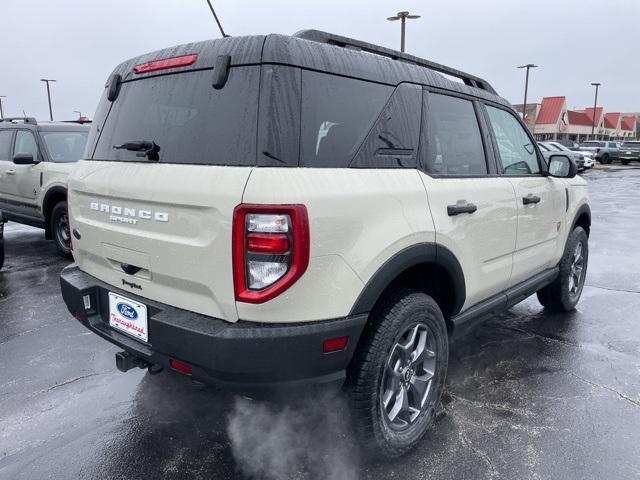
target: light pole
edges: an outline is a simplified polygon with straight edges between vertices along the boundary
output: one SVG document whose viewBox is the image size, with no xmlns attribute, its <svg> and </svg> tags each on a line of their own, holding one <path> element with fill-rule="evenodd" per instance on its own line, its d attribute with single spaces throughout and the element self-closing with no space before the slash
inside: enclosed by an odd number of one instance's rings
<svg viewBox="0 0 640 480">
<path fill-rule="evenodd" d="M 82 112 L 80 111 L 73 111 L 74 113 L 78 113 L 79 119 L 79 121 L 82 117 Z"/>
<path fill-rule="evenodd" d="M 421 17 L 418 15 L 410 15 L 408 11 L 401 11 L 403 12 L 398 12 L 396 16 L 388 17 L 387 20 L 394 21 L 401 20 L 401 52 L 405 52 L 405 29 L 406 19 L 417 19 Z"/>
<path fill-rule="evenodd" d="M 52 82 L 56 82 L 56 80 L 54 79 L 42 79 L 40 80 L 46 83 L 47 94 L 48 96 L 48 101 L 50 116 L 50 120 L 53 121 L 52 108 L 51 101 L 50 88 L 49 83 Z"/>
<path fill-rule="evenodd" d="M 3 101 L 2 99 L 7 97 L 4 95 L 0 95 L 0 119 L 4 117 L 2 102 Z"/>
<path fill-rule="evenodd" d="M 592 124 L 592 130 L 591 134 L 593 138 L 594 136 L 595 128 L 596 112 L 597 104 L 598 92 L 599 86 L 602 84 L 598 82 L 590 83 L 592 84 L 590 85 L 595 86 L 595 93 L 594 106 Z"/>
<path fill-rule="evenodd" d="M 525 120 L 526 116 L 527 100 L 528 86 L 529 76 L 529 72 L 531 68 L 537 68 L 538 66 L 530 63 L 530 64 L 523 65 L 516 67 L 519 69 L 525 68 L 526 70 L 525 89 L 524 93 L 523 116 L 523 121 Z"/>
</svg>

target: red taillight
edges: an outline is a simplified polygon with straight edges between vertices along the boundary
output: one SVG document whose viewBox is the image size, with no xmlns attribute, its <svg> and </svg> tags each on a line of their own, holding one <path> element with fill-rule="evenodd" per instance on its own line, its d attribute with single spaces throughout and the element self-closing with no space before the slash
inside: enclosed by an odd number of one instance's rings
<svg viewBox="0 0 640 480">
<path fill-rule="evenodd" d="M 156 71 L 181 67 L 192 65 L 197 59 L 197 54 L 191 54 L 182 56 L 151 61 L 146 63 L 137 65 L 133 68 L 133 72 L 136 74 L 146 73 Z"/>
<path fill-rule="evenodd" d="M 247 236 L 246 250 L 250 253 L 282 254 L 286 254 L 289 250 L 289 237 L 285 234 L 267 234 L 249 233 Z"/>
<path fill-rule="evenodd" d="M 192 366 L 188 363 L 173 359 L 170 359 L 169 362 L 171 368 L 181 373 L 188 375 L 192 375 Z"/>
<path fill-rule="evenodd" d="M 323 343 L 323 353 L 330 353 L 344 350 L 348 343 L 348 336 L 343 336 L 337 338 L 325 340 Z"/>
<path fill-rule="evenodd" d="M 241 204 L 235 208 L 233 220 L 233 268 L 235 295 L 237 301 L 252 303 L 264 303 L 285 291 L 302 276 L 308 266 L 310 245 L 308 217 L 306 207 L 302 205 L 261 205 Z"/>
</svg>

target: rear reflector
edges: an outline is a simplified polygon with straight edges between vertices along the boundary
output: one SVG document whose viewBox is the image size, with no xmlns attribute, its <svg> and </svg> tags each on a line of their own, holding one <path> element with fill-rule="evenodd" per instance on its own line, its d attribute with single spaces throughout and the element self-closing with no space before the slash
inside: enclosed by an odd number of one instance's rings
<svg viewBox="0 0 640 480">
<path fill-rule="evenodd" d="M 197 54 L 188 55 L 157 60 L 138 65 L 133 68 L 133 72 L 136 74 L 146 73 L 156 71 L 181 67 L 192 65 L 197 59 Z"/>
<path fill-rule="evenodd" d="M 325 340 L 323 344 L 323 352 L 326 353 L 341 351 L 345 349 L 347 345 L 348 341 L 348 336 L 344 336 L 332 339 Z"/>
<path fill-rule="evenodd" d="M 173 369 L 179 372 L 187 375 L 191 375 L 192 373 L 192 366 L 188 363 L 173 359 L 170 359 L 169 363 L 172 369 Z"/>
<path fill-rule="evenodd" d="M 249 233 L 247 236 L 247 251 L 254 253 L 285 254 L 289 249 L 289 240 L 287 234 L 267 234 Z"/>
</svg>

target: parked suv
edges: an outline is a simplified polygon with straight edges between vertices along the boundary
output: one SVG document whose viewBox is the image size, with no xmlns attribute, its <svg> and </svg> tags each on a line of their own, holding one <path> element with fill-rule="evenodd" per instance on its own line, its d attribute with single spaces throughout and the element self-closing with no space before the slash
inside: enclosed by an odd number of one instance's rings
<svg viewBox="0 0 640 480">
<path fill-rule="evenodd" d="M 609 164 L 613 162 L 613 160 L 617 159 L 619 155 L 619 146 L 618 142 L 612 141 L 588 141 L 580 143 L 579 151 L 592 152 L 595 156 L 595 160 L 603 164 Z"/>
<path fill-rule="evenodd" d="M 274 35 L 228 38 L 185 45 L 134 58 L 118 66 L 107 82 L 88 141 L 87 158 L 80 161 L 69 180 L 69 203 L 75 264 L 61 272 L 62 295 L 71 313 L 87 328 L 123 349 L 115 358 L 121 371 L 136 367 L 172 369 L 206 382 L 247 392 L 310 383 L 342 382 L 352 401 L 356 421 L 365 446 L 380 456 L 395 457 L 418 443 L 433 419 L 444 387 L 450 335 L 511 306 L 536 292 L 546 309 L 571 311 L 580 298 L 586 274 L 590 217 L 585 181 L 576 175 L 576 166 L 565 154 L 550 155 L 548 167 L 529 132 L 510 105 L 483 79 L 419 58 L 352 39 L 316 31 L 304 31 L 292 36 Z"/>
<path fill-rule="evenodd" d="M 45 229 L 46 238 L 53 239 L 59 252 L 64 256 L 70 256 L 68 223 L 66 206 L 67 188 L 67 178 L 76 161 L 82 156 L 90 126 L 73 122 L 55 122 L 39 123 L 32 117 L 0 118 L 0 209 L 3 213 L 5 221 L 9 220 Z"/>
<path fill-rule="evenodd" d="M 538 142 L 538 146 L 543 154 L 545 158 L 546 158 L 555 153 L 561 152 L 565 155 L 573 160 L 576 164 L 578 172 L 583 172 L 586 168 L 585 156 L 581 153 L 572 151 L 568 149 L 563 151 L 563 148 L 567 148 L 559 144 L 555 145 L 549 142 Z"/>
<path fill-rule="evenodd" d="M 628 165 L 632 161 L 636 161 L 640 162 L 640 141 L 625 141 L 620 148 L 619 156 L 620 160 L 623 165 Z"/>
</svg>

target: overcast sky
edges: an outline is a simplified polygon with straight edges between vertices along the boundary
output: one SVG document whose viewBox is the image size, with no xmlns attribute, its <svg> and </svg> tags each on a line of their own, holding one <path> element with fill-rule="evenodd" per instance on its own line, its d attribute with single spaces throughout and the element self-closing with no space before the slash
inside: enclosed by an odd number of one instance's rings
<svg viewBox="0 0 640 480">
<path fill-rule="evenodd" d="M 609 111 L 640 111 L 640 66 L 638 32 L 640 28 L 640 0 L 339 0 L 306 1 L 300 0 L 213 0 L 226 32 L 234 36 L 270 32 L 290 34 L 304 28 L 317 28 L 399 49 L 399 22 L 389 22 L 384 19 L 403 9 L 423 16 L 407 23 L 407 52 L 464 70 L 487 79 L 503 97 L 514 103 L 522 103 L 525 72 L 514 67 L 529 62 L 541 65 L 531 73 L 529 99 L 538 102 L 542 96 L 566 95 L 569 108 L 584 108 L 593 104 L 593 81 L 603 82 L 598 101 Z M 4 95 L 5 116 L 27 114 L 45 120 L 48 116 L 46 89 L 40 78 L 53 78 L 52 95 L 55 120 L 75 118 L 74 109 L 92 116 L 105 81 L 114 66 L 127 58 L 164 47 L 220 36 L 204 0 L 0 0 L 2 35 L 0 42 L 0 95 Z"/>
</svg>

